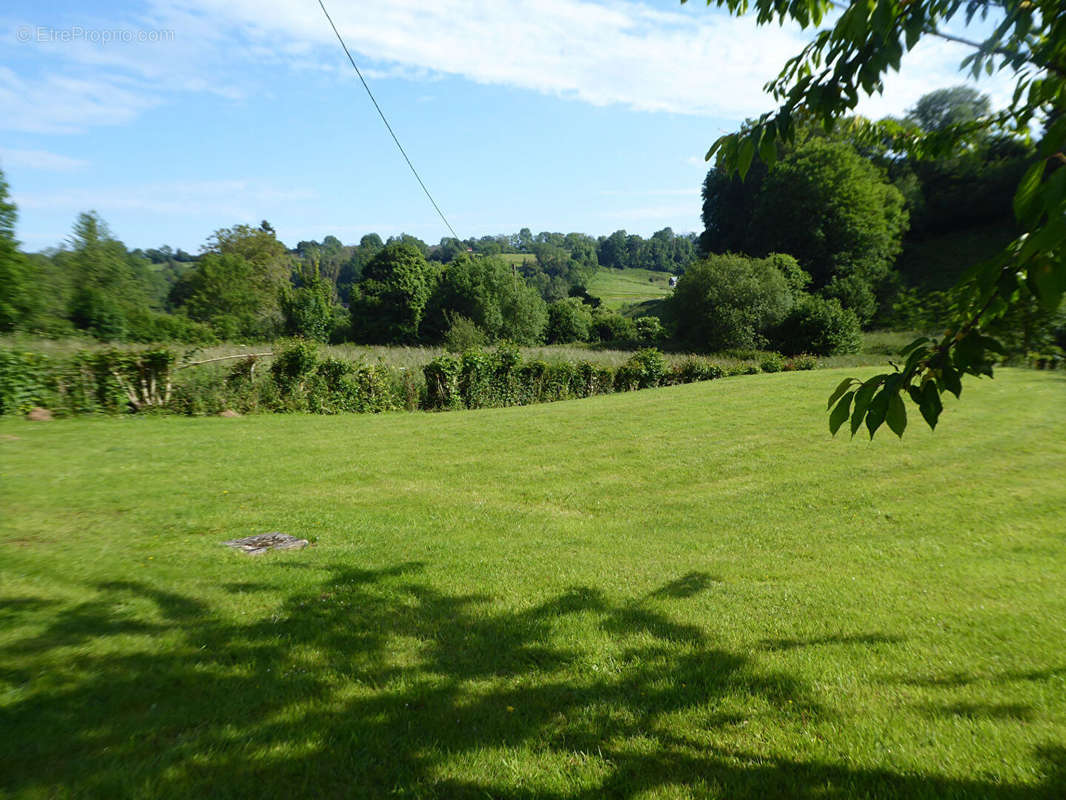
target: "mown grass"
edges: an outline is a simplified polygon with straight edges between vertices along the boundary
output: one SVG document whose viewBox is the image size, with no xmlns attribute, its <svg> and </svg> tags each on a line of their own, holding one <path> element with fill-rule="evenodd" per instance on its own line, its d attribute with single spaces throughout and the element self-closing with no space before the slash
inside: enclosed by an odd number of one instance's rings
<svg viewBox="0 0 1066 800">
<path fill-rule="evenodd" d="M 620 269 L 601 268 L 596 271 L 590 280 L 587 289 L 590 295 L 599 297 L 607 308 L 621 309 L 626 305 L 641 303 L 645 301 L 661 299 L 671 293 L 668 273 L 641 269 Z"/>
<path fill-rule="evenodd" d="M 0 419 L 0 795 L 12 797 L 546 797 L 1059 798 L 1066 781 L 1066 382 L 1058 374 L 1004 370 L 996 380 L 970 384 L 933 435 L 915 422 L 904 441 L 830 439 L 825 429 L 824 398 L 845 371 L 764 375 L 524 408 L 386 416 L 72 419 L 42 424 Z M 274 530 L 312 538 L 311 549 L 250 558 L 223 548 L 223 539 Z"/>
</svg>

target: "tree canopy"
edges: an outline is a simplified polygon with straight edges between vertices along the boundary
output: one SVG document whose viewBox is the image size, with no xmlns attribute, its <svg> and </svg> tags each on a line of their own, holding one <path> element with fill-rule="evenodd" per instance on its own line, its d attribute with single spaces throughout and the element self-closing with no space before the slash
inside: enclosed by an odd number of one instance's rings
<svg viewBox="0 0 1066 800">
<path fill-rule="evenodd" d="M 847 379 L 830 395 L 830 430 L 835 433 L 849 419 L 853 435 L 864 423 L 871 436 L 884 424 L 901 437 L 907 425 L 906 397 L 912 401 L 932 428 L 940 418 L 943 392 L 961 395 L 963 375 L 989 375 L 1002 345 L 986 333 L 988 325 L 1031 297 L 1044 309 L 1056 309 L 1066 288 L 1066 168 L 1066 42 L 1066 16 L 1060 0 L 879 0 L 848 5 L 795 56 L 767 86 L 780 105 L 738 133 L 720 137 L 707 153 L 725 169 L 745 177 L 757 155 L 770 166 L 777 160 L 777 142 L 794 140 L 798 115 L 808 115 L 828 128 L 853 113 L 861 94 L 882 91 L 885 74 L 898 70 L 904 56 L 926 37 L 949 39 L 972 49 L 961 65 L 975 75 L 1000 71 L 1012 75 L 1016 88 L 1008 108 L 972 119 L 940 120 L 932 131 L 890 120 L 874 123 L 856 117 L 848 122 L 855 139 L 875 141 L 918 158 L 946 155 L 990 131 L 1011 131 L 1027 139 L 1034 124 L 1044 126 L 1035 144 L 1035 156 L 1015 189 L 1013 210 L 1022 232 L 995 257 L 974 265 L 955 290 L 955 318 L 949 330 L 939 339 L 920 338 L 901 353 L 902 365 L 866 381 Z M 818 26 L 841 7 L 831 0 L 707 0 L 710 4 L 740 15 L 753 7 L 759 25 L 794 20 L 804 27 Z M 980 42 L 944 32 L 945 23 L 978 18 L 993 22 L 992 32 Z"/>
<path fill-rule="evenodd" d="M 864 322 L 871 318 L 876 308 L 874 293 L 887 274 L 899 252 L 908 219 L 903 197 L 878 169 L 846 142 L 813 136 L 787 152 L 771 169 L 752 170 L 743 183 L 718 167 L 711 168 L 705 181 L 703 214 L 706 226 L 701 242 L 708 252 L 742 252 L 759 258 L 774 252 L 792 254 L 813 280 L 813 288 L 838 299 Z"/>
</svg>

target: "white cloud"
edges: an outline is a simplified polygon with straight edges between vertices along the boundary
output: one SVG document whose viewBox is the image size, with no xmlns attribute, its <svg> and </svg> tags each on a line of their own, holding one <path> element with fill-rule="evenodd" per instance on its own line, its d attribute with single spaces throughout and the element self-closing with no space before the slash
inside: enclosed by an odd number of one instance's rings
<svg viewBox="0 0 1066 800">
<path fill-rule="evenodd" d="M 719 11 L 691 6 L 662 12 L 640 2 L 601 3 L 584 0 L 443 0 L 430 4 L 417 0 L 361 0 L 345 3 L 334 0 L 330 13 L 356 57 L 374 62 L 363 71 L 371 77 L 423 80 L 442 75 L 458 76 L 480 83 L 509 86 L 578 100 L 599 106 L 617 104 L 637 110 L 740 118 L 761 113 L 774 105 L 762 88 L 811 35 L 794 25 L 756 27 L 752 18 L 733 18 Z M 316 43 L 318 56 L 328 64 L 343 64 L 341 52 L 326 21 L 302 0 L 154 0 L 158 14 L 200 14 L 245 32 L 259 48 L 281 58 L 294 43 Z M 929 90 L 962 82 L 956 68 L 967 49 L 938 40 L 927 40 L 905 59 L 904 74 L 888 76 L 885 94 L 865 100 L 858 110 L 872 116 L 901 112 Z M 998 77 L 982 88 L 1001 102 L 1007 98 L 1007 82 Z"/>
<path fill-rule="evenodd" d="M 123 86 L 112 78 L 104 77 L 86 79 L 55 73 L 33 78 L 22 78 L 9 68 L 0 67 L 0 107 L 5 108 L 0 123 L 4 129 L 35 133 L 74 133 L 93 126 L 122 124 L 129 121 L 145 110 L 157 104 L 158 100 Z"/>
<path fill-rule="evenodd" d="M 308 200 L 316 197 L 313 191 L 297 188 L 281 189 L 259 181 L 237 179 L 231 180 L 159 182 L 129 185 L 72 189 L 50 192 L 14 192 L 14 199 L 20 208 L 76 212 L 97 208 L 105 219 L 113 212 L 135 211 L 158 215 L 203 216 L 218 220 L 258 220 L 278 209 L 288 207 L 290 203 Z"/>
<path fill-rule="evenodd" d="M 367 77 L 425 82 L 451 75 L 479 83 L 511 87 L 572 99 L 598 106 L 617 105 L 639 111 L 705 115 L 737 120 L 771 109 L 774 101 L 761 89 L 812 34 L 793 25 L 756 27 L 751 15 L 740 19 L 696 4 L 663 11 L 642 2 L 615 0 L 436 0 L 331 0 L 329 10 Z M 166 40 L 134 43 L 52 42 L 16 45 L 46 59 L 47 72 L 31 78 L 0 67 L 0 127 L 23 131 L 57 133 L 125 122 L 179 92 L 211 93 L 230 98 L 269 94 L 248 65 L 284 65 L 294 70 L 315 70 L 345 81 L 353 79 L 333 33 L 315 4 L 302 0 L 151 0 L 137 16 L 97 21 L 98 27 L 174 32 Z M 870 116 L 901 113 L 927 91 L 963 81 L 955 68 L 967 49 L 938 40 L 927 40 L 904 59 L 904 73 L 887 77 L 885 94 L 862 101 L 859 110 Z M 999 75 L 980 87 L 1000 103 L 1009 96 L 1010 83 Z"/>
<path fill-rule="evenodd" d="M 70 171 L 80 169 L 88 165 L 87 161 L 44 150 L 30 149 L 6 149 L 0 150 L 0 163 L 4 166 L 50 171 Z"/>
</svg>

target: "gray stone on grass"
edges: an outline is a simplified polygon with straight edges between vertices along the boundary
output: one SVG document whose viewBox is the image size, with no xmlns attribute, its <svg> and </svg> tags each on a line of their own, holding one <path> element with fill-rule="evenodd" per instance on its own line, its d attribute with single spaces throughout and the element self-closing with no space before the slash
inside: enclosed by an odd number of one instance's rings
<svg viewBox="0 0 1066 800">
<path fill-rule="evenodd" d="M 301 549 L 309 545 L 308 540 L 299 538 L 279 532 L 271 532 L 227 541 L 223 543 L 232 548 L 240 550 L 250 555 L 259 555 L 271 550 Z"/>
</svg>

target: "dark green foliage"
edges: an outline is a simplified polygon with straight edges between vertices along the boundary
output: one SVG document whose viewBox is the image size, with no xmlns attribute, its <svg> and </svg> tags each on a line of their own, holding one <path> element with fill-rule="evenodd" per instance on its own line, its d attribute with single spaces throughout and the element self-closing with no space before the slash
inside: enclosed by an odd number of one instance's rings
<svg viewBox="0 0 1066 800">
<path fill-rule="evenodd" d="M 858 352 L 861 346 L 862 338 L 861 329 L 857 318 L 851 310 L 842 308 L 838 300 L 806 295 L 798 301 L 788 315 L 773 333 L 774 345 L 784 352 L 790 354 L 807 353 L 824 356 Z"/>
<path fill-rule="evenodd" d="M 616 370 L 590 363 L 550 362 L 538 359 L 523 362 L 514 347 L 502 347 L 493 352 L 470 351 L 461 356 L 445 355 L 436 358 L 424 368 L 426 384 L 425 409 L 436 410 L 522 405 L 585 397 L 619 391 L 626 391 L 712 379 L 723 376 L 721 367 L 693 359 L 674 369 L 669 369 L 661 353 L 654 349 L 641 350 Z"/>
<path fill-rule="evenodd" d="M 973 122 L 989 113 L 990 105 L 989 98 L 972 87 L 961 85 L 954 87 L 936 90 L 922 96 L 913 108 L 908 111 L 907 120 L 914 123 L 927 132 L 941 131 L 952 126 Z"/>
<path fill-rule="evenodd" d="M 787 252 L 799 262 L 795 267 L 780 265 L 789 278 L 794 292 L 805 287 L 804 272 L 815 290 L 825 290 L 855 311 L 862 321 L 868 321 L 876 310 L 873 293 L 886 278 L 898 254 L 908 221 L 902 194 L 870 163 L 859 155 L 849 141 L 827 139 L 824 131 L 803 127 L 800 144 L 774 145 L 774 167 L 757 161 L 743 181 L 717 165 L 708 174 L 703 188 L 705 229 L 700 246 L 707 253 L 740 252 L 755 256 Z"/>
<path fill-rule="evenodd" d="M 105 351 L 80 351 L 66 357 L 52 357 L 16 350 L 0 349 L 0 414 L 22 413 L 32 406 L 42 406 L 60 415 L 94 413 L 115 413 L 164 407 L 169 400 L 170 384 L 175 354 L 165 349 L 138 351 L 113 350 Z"/>
<path fill-rule="evenodd" d="M 667 372 L 665 360 L 660 352 L 653 348 L 640 350 L 632 356 L 616 371 L 615 380 L 616 391 L 628 391 L 656 387 L 662 382 Z"/>
<path fill-rule="evenodd" d="M 1015 87 L 1007 107 L 996 114 L 980 116 L 986 105 L 975 98 L 974 107 L 960 115 L 923 114 L 926 129 L 889 119 L 874 124 L 857 117 L 848 124 L 854 140 L 875 145 L 883 152 L 917 159 L 942 158 L 1008 131 L 1028 140 L 1037 122 L 1043 124 L 1033 157 L 1014 187 L 1012 209 L 1020 234 L 996 255 L 974 264 L 955 287 L 955 318 L 938 341 L 919 340 L 900 354 L 907 362 L 871 379 L 842 384 L 830 399 L 830 429 L 835 433 L 850 413 L 852 433 L 864 422 L 871 436 L 884 424 L 900 436 L 907 425 L 905 397 L 909 397 L 932 428 L 943 410 L 938 396 L 947 390 L 959 396 L 962 374 L 991 376 L 993 363 L 1005 348 L 982 331 L 1030 300 L 1022 288 L 1047 312 L 1057 309 L 1066 290 L 1066 171 L 1062 166 L 1063 145 L 1066 140 L 1066 23 L 1059 0 L 1029 0 L 1002 4 L 996 23 L 983 42 L 965 42 L 972 50 L 961 63 L 974 77 L 997 72 L 1011 76 Z M 956 18 L 987 14 L 989 4 L 914 0 L 882 0 L 874 5 L 854 3 L 846 7 L 795 56 L 766 88 L 782 105 L 774 112 L 763 114 L 738 133 L 721 136 L 706 154 L 728 173 L 745 177 L 756 153 L 771 166 L 778 156 L 776 142 L 794 142 L 800 117 L 810 118 L 829 130 L 856 107 L 860 93 L 882 90 L 884 75 L 899 70 L 902 58 L 927 35 L 940 35 Z M 758 23 L 794 21 L 819 26 L 832 3 L 758 3 Z M 746 11 L 749 4 L 740 0 L 714 0 L 736 15 Z"/>
<path fill-rule="evenodd" d="M 784 371 L 807 371 L 816 369 L 818 362 L 815 356 L 807 354 L 800 354 L 786 361 L 783 367 Z"/>
<path fill-rule="evenodd" d="M 658 345 L 664 336 L 664 330 L 661 322 L 658 317 L 650 316 L 643 316 L 634 318 L 634 325 L 637 338 L 642 345 L 649 346 Z"/>
<path fill-rule="evenodd" d="M 169 314 L 143 309 L 133 309 L 127 313 L 125 321 L 126 325 L 126 333 L 125 337 L 128 341 L 140 343 L 176 342 L 204 345 L 217 344 L 218 338 L 210 326 L 190 319 L 182 314 Z"/>
<path fill-rule="evenodd" d="M 459 315 L 473 321 L 487 336 L 490 341 L 505 339 L 523 344 L 540 343 L 546 319 L 544 303 L 536 290 L 530 286 L 508 265 L 498 258 L 484 257 L 475 258 L 463 254 L 446 266 L 427 304 L 421 338 L 430 341 L 442 341 L 455 316 Z"/>
<path fill-rule="evenodd" d="M 180 305 L 190 318 L 208 324 L 221 340 L 252 340 L 268 338 L 275 332 L 275 321 L 269 316 L 269 308 L 278 301 L 268 298 L 258 284 L 255 265 L 238 253 L 206 253 L 173 289 L 184 298 Z"/>
<path fill-rule="evenodd" d="M 459 383 L 462 365 L 459 357 L 452 355 L 442 355 L 433 360 L 423 368 L 426 388 L 425 393 L 425 402 L 426 408 L 436 410 L 456 409 L 462 407 L 462 400 Z"/>
<path fill-rule="evenodd" d="M 602 267 L 618 269 L 634 268 L 676 273 L 682 273 L 696 257 L 695 238 L 689 235 L 677 235 L 668 227 L 654 233 L 649 239 L 645 240 L 638 235 L 631 235 L 622 230 L 617 231 L 609 236 L 600 238 L 597 249 L 598 262 Z"/>
<path fill-rule="evenodd" d="M 331 284 L 316 273 L 303 278 L 301 286 L 296 288 L 286 287 L 281 291 L 280 304 L 285 332 L 288 336 L 302 337 L 323 343 L 329 341 L 334 325 L 334 305 Z"/>
<path fill-rule="evenodd" d="M 297 339 L 278 348 L 274 355 L 270 370 L 275 382 L 285 395 L 302 390 L 305 386 L 307 380 L 318 364 L 318 353 L 316 344 L 309 340 Z"/>
<path fill-rule="evenodd" d="M 112 294 L 92 286 L 83 286 L 76 289 L 71 299 L 69 310 L 69 318 L 78 329 L 83 330 L 103 341 L 121 341 L 126 335 L 126 320 L 124 311 L 120 303 Z"/>
<path fill-rule="evenodd" d="M 835 278 L 863 282 L 871 291 L 887 274 L 899 252 L 908 221 L 901 194 L 868 162 L 863 159 L 846 143 L 812 139 L 770 170 L 753 208 L 747 252 L 762 256 L 774 251 L 791 254 L 810 275 L 814 289 L 826 288 Z M 867 310 L 864 306 L 856 309 L 857 313 Z"/>
<path fill-rule="evenodd" d="M 771 353 L 764 357 L 760 362 L 759 366 L 761 371 L 767 373 L 774 373 L 781 372 L 785 367 L 785 362 L 777 353 Z"/>
<path fill-rule="evenodd" d="M 724 369 L 718 365 L 699 358 L 690 357 L 672 367 L 667 377 L 667 381 L 671 384 L 682 384 L 717 379 L 722 377 L 726 374 Z"/>
<path fill-rule="evenodd" d="M 16 206 L 10 200 L 8 194 L 8 185 L 2 171 L 0 171 L 0 332 L 12 331 L 23 321 L 28 314 L 32 305 L 31 294 L 30 275 L 24 258 L 18 250 L 15 238 Z"/>
<path fill-rule="evenodd" d="M 47 374 L 48 359 L 43 355 L 16 350 L 0 349 L 0 414 L 10 414 L 23 413 L 33 406 L 46 406 L 49 396 Z"/>
<path fill-rule="evenodd" d="M 438 268 L 429 264 L 418 248 L 406 243 L 393 243 L 381 250 L 364 268 L 362 281 L 353 288 L 350 306 L 353 335 L 358 342 L 381 344 L 392 343 L 413 343 L 417 341 L 427 304 L 438 280 Z"/>
<path fill-rule="evenodd" d="M 792 306 L 794 300 L 789 281 L 776 265 L 773 258 L 753 259 L 737 255 L 716 255 L 695 264 L 680 278 L 673 294 L 666 300 L 665 311 L 679 341 L 697 351 L 707 352 L 738 348 L 751 348 L 760 346 L 766 342 L 768 332 L 781 322 Z"/>
<path fill-rule="evenodd" d="M 472 320 L 459 314 L 454 314 L 450 316 L 450 324 L 444 337 L 443 344 L 448 352 L 460 353 L 470 349 L 484 347 L 488 342 L 488 335 Z"/>
<path fill-rule="evenodd" d="M 634 321 L 604 307 L 594 308 L 592 315 L 592 323 L 590 327 L 590 341 L 610 346 L 629 347 L 637 341 L 637 329 Z"/>
<path fill-rule="evenodd" d="M 592 319 L 589 307 L 576 298 L 568 298 L 548 304 L 548 322 L 545 334 L 548 344 L 562 344 L 583 341 L 588 341 Z"/>
</svg>

